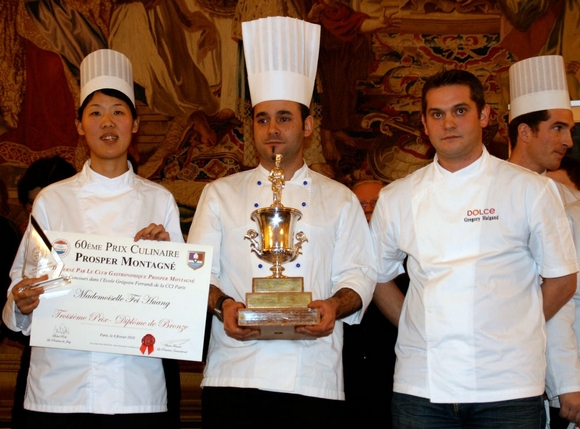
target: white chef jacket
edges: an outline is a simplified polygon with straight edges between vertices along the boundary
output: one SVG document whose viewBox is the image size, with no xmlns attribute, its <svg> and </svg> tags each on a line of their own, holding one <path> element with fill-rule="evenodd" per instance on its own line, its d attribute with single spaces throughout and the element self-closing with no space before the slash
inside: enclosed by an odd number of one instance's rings
<svg viewBox="0 0 580 429">
<path fill-rule="evenodd" d="M 548 363 L 546 379 L 546 392 L 551 406 L 560 407 L 557 395 L 580 391 L 580 351 L 578 347 L 580 332 L 580 275 L 577 279 L 577 290 L 572 300 L 568 303 L 547 323 L 548 333 L 547 359 Z M 580 262 L 580 201 L 568 203 L 565 208 L 570 225 L 574 242 L 576 246 L 576 257 Z M 558 188 L 562 197 L 561 187 Z"/>
<path fill-rule="evenodd" d="M 557 395 L 580 391 L 580 363 L 578 355 L 578 337 L 580 325 L 575 325 L 577 306 L 580 301 L 580 293 L 578 287 L 572 300 L 565 304 L 546 324 L 548 337 L 546 353 L 547 362 L 546 375 L 546 393 L 552 407 L 561 407 Z M 573 206 L 578 192 L 559 182 L 554 181 L 565 208 L 573 235 L 573 239 L 577 250 L 580 243 L 580 235 L 574 234 L 574 225 L 580 225 L 580 210 L 574 209 L 568 209 L 569 204 Z M 580 281 L 580 275 L 577 280 Z"/>
<path fill-rule="evenodd" d="M 378 282 L 390 281 L 403 271 L 402 262 L 407 254 L 410 282 L 399 324 L 394 391 L 427 398 L 436 403 L 492 402 L 541 395 L 544 391 L 546 331 L 542 308 L 541 276 L 549 278 L 568 275 L 577 271 L 574 247 L 562 204 L 552 181 L 520 167 L 492 157 L 484 147 L 482 156 L 470 165 L 454 173 L 441 168 L 436 157 L 433 163 L 383 189 L 371 222 L 372 234 L 378 257 Z"/>
<path fill-rule="evenodd" d="M 376 280 L 375 257 L 367 225 L 359 202 L 354 194 L 344 186 L 311 170 L 304 164 L 285 185 L 281 199 L 283 206 L 299 209 L 303 216 L 296 224 L 296 232 L 302 231 L 309 240 L 302 245 L 303 253 L 295 261 L 285 264 L 284 274 L 290 277 L 304 277 L 304 291 L 311 291 L 313 300 L 329 298 L 341 288 L 351 288 L 359 294 L 364 308 L 342 320 L 338 320 L 331 335 L 313 340 L 259 340 L 239 341 L 227 336 L 222 323 L 214 319 L 202 386 L 223 386 L 261 389 L 331 399 L 344 399 L 342 360 L 343 322 L 360 323 L 364 310 L 371 300 Z M 250 243 L 243 238 L 249 229 L 257 230 L 257 224 L 249 218 L 254 210 L 270 206 L 273 201 L 272 186 L 268 179 L 268 170 L 260 166 L 255 169 L 214 181 L 206 186 L 200 199 L 188 238 L 188 242 L 214 246 L 212 283 L 237 301 L 245 302 L 245 294 L 252 291 L 252 278 L 270 276 L 270 264 L 262 261 L 250 250 Z"/>
<path fill-rule="evenodd" d="M 553 180 L 558 189 L 560 196 L 565 207 L 568 205 L 580 200 L 580 192 L 560 182 Z"/>
<path fill-rule="evenodd" d="M 580 243 L 580 201 L 576 201 L 566 206 L 566 211 L 568 215 L 570 222 L 572 232 L 575 243 Z M 575 303 L 576 314 L 575 316 L 574 327 L 577 337 L 580 336 L 580 294 L 576 293 L 573 298 Z M 576 249 L 576 255 L 578 260 L 580 261 L 580 244 Z M 580 289 L 580 276 L 578 276 L 578 289 Z M 579 360 L 580 358 L 580 350 L 577 349 Z"/>
<path fill-rule="evenodd" d="M 30 369 L 28 377 L 24 408 L 38 412 L 117 414 L 163 412 L 167 410 L 166 387 L 161 359 L 104 353 L 36 347 L 32 347 Z M 80 173 L 43 189 L 35 200 L 32 213 L 42 228 L 46 230 L 132 237 L 141 229 L 152 223 L 163 224 L 172 241 L 183 242 L 176 203 L 170 192 L 159 185 L 135 175 L 131 168 L 125 174 L 112 179 L 102 176 L 91 170 L 89 160 Z M 3 319 L 9 329 L 29 335 L 31 319 L 34 312 L 28 317 L 18 313 L 10 289 L 21 280 L 25 240 L 23 240 L 11 271 L 12 282 L 8 294 L 8 300 L 3 312 Z"/>
</svg>

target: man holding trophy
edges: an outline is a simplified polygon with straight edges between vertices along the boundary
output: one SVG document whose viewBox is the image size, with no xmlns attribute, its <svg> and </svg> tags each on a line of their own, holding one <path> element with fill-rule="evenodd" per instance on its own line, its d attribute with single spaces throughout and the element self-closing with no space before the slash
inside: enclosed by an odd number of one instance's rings
<svg viewBox="0 0 580 429">
<path fill-rule="evenodd" d="M 359 323 L 372 295 L 376 281 L 375 257 L 364 216 L 357 198 L 344 186 L 309 169 L 303 158 L 303 140 L 313 132 L 313 120 L 308 111 L 315 78 L 320 32 L 320 26 L 291 18 L 272 17 L 243 23 L 244 45 L 254 116 L 254 140 L 261 164 L 255 169 L 214 181 L 203 190 L 187 241 L 214 246 L 214 253 L 208 309 L 215 315 L 203 381 L 202 416 L 204 427 L 259 427 L 267 424 L 282 427 L 300 425 L 340 425 L 344 395 L 341 356 L 343 332 L 342 323 Z M 263 327 L 242 323 L 241 316 L 247 310 L 264 317 Z M 296 317 L 289 330 L 284 321 Z M 273 309 L 263 308 L 262 302 L 269 302 Z M 257 308 L 250 308 L 255 298 Z"/>
</svg>

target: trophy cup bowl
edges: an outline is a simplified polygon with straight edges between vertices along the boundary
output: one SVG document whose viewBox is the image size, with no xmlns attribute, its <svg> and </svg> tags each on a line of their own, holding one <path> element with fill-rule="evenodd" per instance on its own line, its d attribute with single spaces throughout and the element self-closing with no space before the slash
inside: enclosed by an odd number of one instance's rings
<svg viewBox="0 0 580 429">
<path fill-rule="evenodd" d="M 302 217 L 302 213 L 298 210 L 291 208 L 277 206 L 254 210 L 250 218 L 257 223 L 260 233 L 250 229 L 245 237 L 251 241 L 251 250 L 255 252 L 261 260 L 274 264 L 270 269 L 273 274 L 268 278 L 287 278 L 282 273 L 284 270 L 282 264 L 295 260 L 298 255 L 302 253 L 301 245 L 308 240 L 301 231 L 294 236 L 295 224 Z M 296 237 L 296 244 L 292 243 Z"/>
</svg>

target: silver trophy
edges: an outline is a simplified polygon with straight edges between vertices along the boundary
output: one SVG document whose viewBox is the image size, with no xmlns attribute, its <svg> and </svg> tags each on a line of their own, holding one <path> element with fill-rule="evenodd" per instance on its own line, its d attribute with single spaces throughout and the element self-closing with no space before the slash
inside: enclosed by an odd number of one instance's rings
<svg viewBox="0 0 580 429">
<path fill-rule="evenodd" d="M 273 202 L 269 207 L 255 210 L 250 218 L 258 224 L 258 231 L 250 229 L 244 237 L 250 241 L 250 248 L 260 259 L 271 264 L 272 276 L 253 279 L 252 292 L 246 294 L 246 308 L 238 311 L 238 324 L 241 326 L 259 328 L 261 332 L 260 339 L 300 339 L 311 338 L 294 333 L 294 326 L 317 324 L 320 319 L 319 310 L 307 308 L 312 299 L 311 292 L 304 292 L 303 277 L 288 277 L 283 274 L 284 269 L 283 264 L 293 261 L 302 253 L 302 244 L 309 241 L 303 232 L 294 233 L 297 221 L 301 219 L 302 214 L 298 209 L 284 207 L 281 202 L 282 191 L 285 186 L 284 173 L 280 166 L 282 155 L 276 154 L 275 167 L 269 172 L 269 179 L 272 184 Z"/>
<path fill-rule="evenodd" d="M 22 278 L 33 278 L 47 275 L 49 279 L 26 286 L 29 288 L 43 287 L 45 291 L 71 283 L 70 278 L 62 275 L 64 265 L 58 253 L 53 247 L 35 218 L 31 214 L 30 221 L 25 236 L 25 252 L 22 270 Z"/>
</svg>

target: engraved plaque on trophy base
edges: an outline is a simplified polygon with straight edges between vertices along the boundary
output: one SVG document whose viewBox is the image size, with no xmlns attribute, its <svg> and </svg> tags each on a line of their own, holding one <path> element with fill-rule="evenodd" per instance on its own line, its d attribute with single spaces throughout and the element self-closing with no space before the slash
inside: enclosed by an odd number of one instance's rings
<svg viewBox="0 0 580 429">
<path fill-rule="evenodd" d="M 262 339 L 266 340 L 279 339 L 293 340 L 308 339 L 312 340 L 316 338 L 311 336 L 295 333 L 295 326 L 314 325 L 320 323 L 320 314 L 318 309 L 304 308 L 246 308 L 238 311 L 238 325 L 250 328 L 259 328 L 261 333 L 259 337 L 251 339 Z"/>
<path fill-rule="evenodd" d="M 246 308 L 306 308 L 312 299 L 310 292 L 268 292 L 264 293 L 246 293 Z"/>
<path fill-rule="evenodd" d="M 278 278 L 266 277 L 264 278 L 252 278 L 252 288 L 253 292 L 303 292 L 303 277 L 286 277 Z"/>
</svg>

